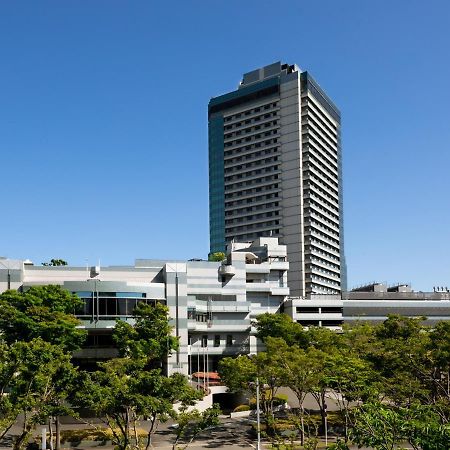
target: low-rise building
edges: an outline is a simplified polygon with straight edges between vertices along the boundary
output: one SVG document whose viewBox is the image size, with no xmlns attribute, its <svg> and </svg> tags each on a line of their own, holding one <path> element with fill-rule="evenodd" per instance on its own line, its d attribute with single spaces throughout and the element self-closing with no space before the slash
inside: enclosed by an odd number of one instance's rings
<svg viewBox="0 0 450 450">
<path fill-rule="evenodd" d="M 223 356 L 256 352 L 257 343 L 251 323 L 260 314 L 266 312 L 277 313 L 290 293 L 287 284 L 287 272 L 289 268 L 285 246 L 279 244 L 277 238 L 262 237 L 251 243 L 230 243 L 225 260 L 221 262 L 201 261 L 167 261 L 138 259 L 133 266 L 85 267 L 60 266 L 54 267 L 33 265 L 30 261 L 0 259 L 0 292 L 10 289 L 24 290 L 33 285 L 56 284 L 79 296 L 85 303 L 77 315 L 88 332 L 87 346 L 75 354 L 79 363 L 88 366 L 96 361 L 108 359 L 116 354 L 112 340 L 112 331 L 117 319 L 133 322 L 133 309 L 140 302 L 150 303 L 161 302 L 168 306 L 174 335 L 179 336 L 180 348 L 167 360 L 167 373 L 180 372 L 187 374 L 217 369 L 218 362 Z"/>
<path fill-rule="evenodd" d="M 426 324 L 431 325 L 443 320 L 450 320 L 450 293 L 448 289 L 444 288 L 435 289 L 434 292 L 414 292 L 409 284 L 398 284 L 393 286 L 389 286 L 384 283 L 372 283 L 367 285 L 356 288 L 349 292 L 344 294 L 343 305 L 343 314 L 345 323 L 354 323 L 357 321 L 381 322 L 387 319 L 389 314 L 395 314 L 410 317 L 426 317 Z"/>
</svg>

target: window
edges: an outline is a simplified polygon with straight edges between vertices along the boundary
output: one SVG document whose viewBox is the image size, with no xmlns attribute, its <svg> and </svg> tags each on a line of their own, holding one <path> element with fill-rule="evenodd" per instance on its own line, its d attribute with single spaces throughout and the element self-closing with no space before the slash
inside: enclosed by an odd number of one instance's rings
<svg viewBox="0 0 450 450">
<path fill-rule="evenodd" d="M 319 307 L 297 307 L 296 310 L 296 312 L 300 314 L 303 313 L 319 313 Z"/>
<path fill-rule="evenodd" d="M 215 335 L 214 340 L 214 347 L 219 347 L 220 345 L 221 339 L 220 335 Z"/>
<path fill-rule="evenodd" d="M 226 340 L 226 345 L 228 346 L 232 346 L 233 344 L 233 336 L 231 335 L 227 335 Z"/>
<path fill-rule="evenodd" d="M 208 345 L 208 335 L 202 335 L 202 347 L 207 347 Z"/>
</svg>

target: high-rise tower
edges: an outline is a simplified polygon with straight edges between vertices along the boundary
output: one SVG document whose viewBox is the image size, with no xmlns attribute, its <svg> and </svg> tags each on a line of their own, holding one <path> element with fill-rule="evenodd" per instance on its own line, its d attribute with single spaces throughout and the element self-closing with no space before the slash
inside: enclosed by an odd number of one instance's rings
<svg viewBox="0 0 450 450">
<path fill-rule="evenodd" d="M 345 289 L 345 265 L 343 247 L 342 180 L 340 136 L 340 111 L 309 74 L 300 70 L 297 66 L 278 62 L 245 74 L 237 90 L 211 99 L 208 108 L 209 126 L 210 252 L 223 251 L 227 242 L 234 240 L 252 240 L 260 236 L 277 236 L 287 246 L 290 269 L 288 279 L 291 295 L 306 296 L 313 294 L 338 294 Z"/>
</svg>

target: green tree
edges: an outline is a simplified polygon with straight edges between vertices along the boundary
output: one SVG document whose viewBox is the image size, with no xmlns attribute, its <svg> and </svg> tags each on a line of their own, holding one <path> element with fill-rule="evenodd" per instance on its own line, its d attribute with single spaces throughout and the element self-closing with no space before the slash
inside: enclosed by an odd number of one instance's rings
<svg viewBox="0 0 450 450">
<path fill-rule="evenodd" d="M 200 413 L 197 409 L 189 409 L 186 405 L 182 407 L 175 417 L 178 423 L 178 427 L 175 428 L 175 433 L 176 437 L 172 447 L 173 450 L 180 448 L 181 450 L 185 450 L 201 432 L 211 427 L 217 426 L 220 422 L 218 417 L 220 413 L 219 405 L 216 404 Z M 177 446 L 181 440 L 185 441 L 184 445 L 180 447 Z"/>
<path fill-rule="evenodd" d="M 222 359 L 219 364 L 219 373 L 222 381 L 224 382 L 231 392 L 247 392 L 254 398 L 256 395 L 256 381 L 258 377 L 260 387 L 260 404 L 269 432 L 274 432 L 274 406 L 278 389 L 286 384 L 285 379 L 285 373 L 282 367 L 278 363 L 277 355 L 278 349 L 277 344 L 277 340 L 269 338 L 267 344 L 267 351 L 250 356 L 244 355 L 233 358 L 230 357 Z"/>
<path fill-rule="evenodd" d="M 67 266 L 68 264 L 65 260 L 61 259 L 51 259 L 50 262 L 44 262 L 43 261 L 42 266 Z"/>
<path fill-rule="evenodd" d="M 355 423 L 351 431 L 351 437 L 353 442 L 360 446 L 369 446 L 377 450 L 392 450 L 402 443 L 407 442 L 416 450 L 443 450 L 449 448 L 450 438 L 450 424 L 442 425 L 438 414 L 434 412 L 433 408 L 415 403 L 405 407 L 400 407 L 377 402 L 371 403 L 369 402 L 359 407 L 355 415 Z"/>
<path fill-rule="evenodd" d="M 91 409 L 105 421 L 113 436 L 113 442 L 118 449 L 125 450 L 134 446 L 138 448 L 149 448 L 152 444 L 152 436 L 160 422 L 177 415 L 173 404 L 192 405 L 203 396 L 203 392 L 195 390 L 189 386 L 187 378 L 178 373 L 168 377 L 163 375 L 160 368 L 163 360 L 178 346 L 178 338 L 171 336 L 172 328 L 169 324 L 168 308 L 161 304 L 151 305 L 141 304 L 134 311 L 135 322 L 134 326 L 118 320 L 113 336 L 119 350 L 119 356 L 99 365 L 100 370 L 90 374 L 84 374 L 80 383 L 80 387 L 74 399 L 75 405 Z M 146 442 L 141 442 L 137 432 L 137 422 L 145 418 L 151 421 Z"/>
<path fill-rule="evenodd" d="M 117 320 L 113 334 L 113 338 L 118 348 L 120 356 L 136 359 L 146 358 L 148 361 L 159 362 L 165 358 L 174 350 L 178 349 L 178 338 L 171 335 L 172 328 L 169 324 L 168 317 L 168 309 L 165 305 L 158 303 L 154 306 L 149 304 L 141 303 L 135 309 L 133 314 L 135 319 L 135 324 L 132 325 L 125 321 Z"/>
<path fill-rule="evenodd" d="M 52 344 L 59 345 L 66 351 L 72 351 L 80 348 L 86 337 L 86 331 L 77 327 L 82 323 L 72 314 L 82 305 L 82 301 L 75 295 L 71 294 L 59 286 L 48 285 L 46 286 L 35 286 L 28 289 L 24 292 L 19 292 L 12 290 L 6 291 L 0 295 L 0 332 L 4 341 L 8 344 L 21 341 L 28 342 L 36 338 L 40 338 Z"/>
<path fill-rule="evenodd" d="M 146 369 L 146 359 L 116 358 L 100 364 L 100 370 L 90 374 L 84 374 L 80 387 L 74 399 L 77 406 L 91 409 L 100 417 L 110 430 L 113 437 L 113 444 L 120 449 L 129 449 L 134 445 L 138 448 L 149 448 L 152 444 L 152 435 L 156 429 L 159 421 L 164 421 L 176 414 L 173 408 L 174 403 L 192 404 L 202 396 L 202 392 L 193 390 L 188 384 L 186 377 L 176 373 L 170 377 L 162 376 L 160 369 Z M 137 430 L 137 422 L 145 418 L 151 421 L 146 442 L 141 443 Z"/>
<path fill-rule="evenodd" d="M 306 333 L 303 329 L 302 326 L 295 322 L 286 314 L 277 314 L 265 313 L 258 316 L 254 324 L 256 328 L 257 332 L 256 336 L 264 342 L 270 337 L 283 339 L 288 345 L 294 345 L 296 344 L 302 347 L 306 347 L 308 345 L 308 341 Z"/>
<path fill-rule="evenodd" d="M 223 252 L 217 252 L 209 254 L 208 259 L 208 261 L 213 261 L 220 262 L 224 260 L 226 256 L 227 255 Z"/>
<path fill-rule="evenodd" d="M 2 361 L 0 365 L 0 380 L 2 396 L 0 398 L 0 410 L 2 414 L 2 434 L 4 435 L 15 421 L 20 412 L 23 418 L 23 425 L 20 433 L 14 441 L 14 449 L 18 450 L 23 448 L 37 425 L 44 422 L 57 411 L 61 413 L 71 413 L 72 411 L 66 404 L 76 377 L 76 371 L 70 361 L 70 355 L 59 346 L 43 341 L 40 337 L 27 342 L 17 342 L 8 347 L 2 346 Z"/>
</svg>

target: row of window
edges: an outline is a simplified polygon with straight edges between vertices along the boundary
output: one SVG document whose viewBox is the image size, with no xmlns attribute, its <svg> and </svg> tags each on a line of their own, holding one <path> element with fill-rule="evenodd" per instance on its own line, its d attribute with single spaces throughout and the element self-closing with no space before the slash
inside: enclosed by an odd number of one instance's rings
<svg viewBox="0 0 450 450">
<path fill-rule="evenodd" d="M 331 204 L 336 205 L 338 202 L 338 198 L 331 196 L 328 192 L 323 189 L 323 186 L 321 186 L 315 181 L 310 178 L 307 182 L 306 180 L 303 185 L 306 193 L 305 195 L 309 193 L 312 193 L 319 198 L 324 202 L 328 201 L 331 206 Z"/>
<path fill-rule="evenodd" d="M 296 311 L 298 314 L 307 313 L 320 313 L 324 314 L 331 313 L 343 313 L 343 308 L 341 307 L 333 307 L 329 306 L 329 307 L 325 306 L 319 307 L 312 307 L 302 306 L 300 307 L 296 307 Z"/>
<path fill-rule="evenodd" d="M 260 151 L 248 153 L 241 156 L 231 158 L 227 160 L 225 160 L 228 168 L 230 165 L 238 163 L 244 161 L 252 160 L 254 159 L 265 155 L 265 156 L 273 154 L 277 154 L 279 149 L 278 147 L 271 147 Z"/>
<path fill-rule="evenodd" d="M 225 336 L 225 342 L 226 346 L 233 346 L 234 344 L 234 340 L 233 335 L 229 334 Z M 204 348 L 208 347 L 209 336 L 206 334 L 201 336 L 201 347 Z M 222 340 L 222 336 L 220 335 L 214 335 L 214 347 L 220 347 L 221 345 Z M 195 342 L 197 342 L 193 337 L 189 337 L 189 342 L 192 346 L 194 351 L 197 346 Z"/>
<path fill-rule="evenodd" d="M 331 271 L 325 269 L 316 265 L 312 264 L 306 264 L 305 267 L 307 271 L 312 271 L 316 273 L 318 272 L 322 275 L 323 275 L 327 277 L 327 279 L 333 280 L 340 277 L 338 273 Z"/>
<path fill-rule="evenodd" d="M 312 273 L 311 278 L 313 281 L 326 283 L 329 285 L 340 287 L 340 283 L 334 280 L 327 277 L 326 277 L 313 274 Z"/>
<path fill-rule="evenodd" d="M 252 123 L 259 122 L 262 120 L 277 116 L 277 112 L 275 111 L 271 111 L 273 112 L 268 112 L 264 114 L 253 117 L 254 118 L 247 119 L 243 121 L 236 122 L 232 124 L 224 126 L 224 130 L 227 131 L 231 130 L 234 128 L 238 128 Z"/>
<path fill-rule="evenodd" d="M 269 103 L 261 106 L 246 110 L 246 111 L 238 113 L 223 118 L 225 122 L 229 122 L 236 119 L 256 113 L 269 110 L 269 109 L 277 107 L 277 102 L 272 102 L 274 103 Z"/>
<path fill-rule="evenodd" d="M 247 198 L 246 200 L 242 199 L 234 201 L 226 202 L 225 205 L 226 208 L 240 205 L 244 204 L 248 204 L 255 203 L 274 198 L 278 198 L 279 197 L 279 193 L 277 192 L 273 192 L 275 193 L 270 193 L 265 195 L 261 195 Z"/>
<path fill-rule="evenodd" d="M 302 124 L 302 136 L 306 134 L 313 137 L 315 142 L 319 142 L 322 149 L 327 149 L 330 154 L 334 156 L 337 161 L 337 143 L 327 141 L 321 134 L 321 128 L 315 124 L 314 121 L 309 118 L 306 123 Z"/>
<path fill-rule="evenodd" d="M 329 148 L 322 145 L 317 138 L 315 134 L 310 133 L 308 129 L 307 128 L 303 129 L 302 127 L 302 141 L 304 137 L 308 140 L 302 144 L 311 144 L 311 143 L 319 150 L 320 150 L 326 154 L 330 159 L 334 161 L 336 165 L 338 164 L 337 153 L 337 149 L 335 148 L 330 150 Z"/>
<path fill-rule="evenodd" d="M 320 204 L 315 201 L 311 199 L 306 199 L 304 207 L 305 214 L 310 214 L 314 215 L 322 220 L 328 224 L 337 228 L 339 227 L 339 216 L 338 216 L 328 209 L 323 208 Z"/>
<path fill-rule="evenodd" d="M 274 175 L 257 178 L 252 179 L 235 183 L 232 183 L 226 186 L 226 190 L 229 191 L 233 189 L 240 188 L 244 186 L 247 187 L 253 186 L 267 182 L 280 179 L 278 174 L 274 174 Z M 262 187 L 258 188 L 257 187 L 255 192 L 260 192 L 262 191 Z M 274 185 L 270 185 L 273 187 L 274 186 L 278 187 L 278 184 Z M 226 196 L 225 194 L 225 198 L 227 198 Z"/>
<path fill-rule="evenodd" d="M 307 235 L 313 233 L 317 237 L 318 235 L 320 239 L 325 239 L 326 242 L 330 243 L 330 242 L 336 245 L 336 247 L 329 246 L 332 248 L 336 251 L 339 252 L 339 241 L 331 237 L 327 234 L 323 233 L 319 230 L 316 228 L 314 228 L 307 226 L 305 228 L 305 234 Z"/>
<path fill-rule="evenodd" d="M 278 138 L 271 138 L 273 139 L 268 139 L 264 141 L 235 148 L 235 149 L 225 151 L 224 154 L 225 158 L 229 156 L 230 156 L 242 153 L 246 151 L 249 151 L 256 148 L 260 148 L 261 146 L 265 146 L 278 143 Z"/>
<path fill-rule="evenodd" d="M 225 220 L 225 225 L 229 225 L 261 219 L 275 216 L 279 216 L 279 211 L 270 211 L 268 212 L 246 216 L 232 219 L 229 219 Z"/>
<path fill-rule="evenodd" d="M 263 222 L 249 226 L 249 225 L 238 226 L 234 227 L 226 228 L 226 234 L 228 234 L 237 231 L 247 231 L 245 232 L 257 230 L 260 228 L 264 228 L 280 224 L 280 220 L 271 220 L 273 221 L 269 221 Z"/>
<path fill-rule="evenodd" d="M 262 186 L 254 188 L 241 190 L 237 192 L 231 193 L 226 193 L 225 195 L 225 199 L 231 199 L 248 195 L 252 195 L 256 193 L 266 191 L 270 191 L 276 189 L 278 189 L 278 183 L 274 183 L 276 184 Z"/>
<path fill-rule="evenodd" d="M 302 106 L 306 106 L 308 109 L 308 111 L 312 111 L 316 116 L 316 117 L 320 117 L 328 126 L 331 130 L 337 133 L 337 128 L 335 124 L 326 115 L 322 113 L 320 107 L 310 98 L 305 98 L 303 103 L 303 100 L 302 102 Z"/>
<path fill-rule="evenodd" d="M 81 298 L 83 301 L 83 305 L 74 313 L 78 316 L 98 316 L 102 317 L 107 316 L 132 316 L 135 309 L 138 303 L 155 304 L 158 300 L 129 298 L 118 298 L 110 297 L 104 298 L 100 296 L 97 300 L 96 296 L 93 298 Z"/>
<path fill-rule="evenodd" d="M 336 130 L 331 130 L 327 125 L 310 106 L 307 109 L 307 118 L 308 122 L 311 122 L 332 142 L 338 141 L 338 135 Z M 304 116 L 302 113 L 302 120 Z"/>
<path fill-rule="evenodd" d="M 237 139 L 233 141 L 227 142 L 224 145 L 224 147 L 230 147 L 245 142 L 249 142 L 257 140 L 268 136 L 275 135 L 278 133 L 278 129 L 272 129 L 274 130 L 270 130 L 263 133 L 259 133 L 251 136 L 249 136 L 244 139 Z M 259 146 L 255 144 L 255 148 Z"/>
<path fill-rule="evenodd" d="M 247 134 L 258 131 L 265 128 L 270 128 L 270 127 L 278 125 L 278 120 L 274 120 L 272 121 L 268 121 L 262 124 L 260 124 L 240 129 L 230 133 L 226 133 L 224 136 L 224 139 L 231 139 L 237 137 L 235 136 L 240 136 L 243 134 Z"/>
<path fill-rule="evenodd" d="M 310 236 L 305 239 L 305 243 L 311 245 L 311 251 L 320 250 L 318 249 L 322 250 L 324 249 L 318 247 L 314 244 L 320 245 L 321 247 L 325 247 L 325 253 L 327 256 L 338 261 L 340 261 L 339 257 L 338 257 L 334 254 L 327 251 L 330 250 L 339 253 L 335 246 L 330 245 L 329 243 L 316 237 L 315 237 Z"/>
<path fill-rule="evenodd" d="M 279 206 L 279 202 L 271 202 L 260 205 L 252 206 L 248 207 L 231 210 L 232 211 L 229 210 L 225 212 L 225 216 L 231 216 L 249 212 L 256 211 L 260 211 L 266 209 L 270 209 Z"/>
<path fill-rule="evenodd" d="M 278 160 L 278 156 L 274 156 L 270 157 L 249 162 L 250 163 L 241 164 L 230 167 L 225 168 L 224 174 L 225 173 L 226 174 L 235 172 L 244 169 L 258 166 L 269 163 L 274 162 Z M 256 155 L 257 154 L 252 154 L 254 155 L 250 155 L 247 159 L 253 159 Z"/>
<path fill-rule="evenodd" d="M 319 167 L 321 171 L 328 176 L 330 176 L 332 180 L 338 180 L 338 177 L 337 168 L 328 164 L 329 165 L 324 165 L 322 161 L 314 155 L 315 154 L 311 151 L 307 153 L 308 159 L 306 162 L 304 159 L 304 164 L 309 164 L 313 163 L 318 169 Z"/>
<path fill-rule="evenodd" d="M 309 244 L 305 245 L 305 253 L 313 253 L 322 255 L 327 258 L 332 259 L 338 262 L 340 261 L 339 257 L 329 252 L 323 250 L 313 245 L 307 245 Z M 336 251 L 336 249 L 330 246 L 326 246 L 329 248 L 335 251 Z M 308 239 L 307 242 L 308 242 L 312 241 Z"/>
<path fill-rule="evenodd" d="M 309 161 L 303 163 L 303 171 L 304 177 L 307 173 L 311 173 L 311 169 L 312 170 L 318 173 L 322 178 L 322 183 L 326 182 L 325 183 L 325 185 L 329 186 L 334 187 L 337 192 L 338 186 L 337 177 L 331 178 L 330 177 L 322 168 L 322 167 L 315 165 L 318 164 L 313 162 Z"/>
<path fill-rule="evenodd" d="M 313 253 L 315 254 L 310 254 L 309 257 L 309 262 L 313 262 L 312 263 L 316 262 L 331 268 L 332 269 L 338 272 L 340 271 L 340 266 L 336 264 L 328 262 L 329 261 L 322 259 L 324 258 L 317 257 L 317 253 L 322 254 L 325 256 L 328 256 L 325 252 L 317 251 Z"/>
<path fill-rule="evenodd" d="M 232 181 L 249 177 L 262 174 L 265 173 L 269 173 L 280 169 L 278 165 L 272 165 L 274 166 L 270 166 L 241 173 L 235 175 L 225 176 L 225 181 L 226 183 Z"/>
<path fill-rule="evenodd" d="M 337 327 L 342 326 L 343 322 L 342 320 L 321 320 L 323 321 L 315 320 L 297 320 L 297 324 L 298 323 L 303 326 L 320 326 L 320 322 L 323 327 L 328 327 L 326 326 L 333 327 Z"/>
<path fill-rule="evenodd" d="M 305 143 L 303 144 L 302 148 L 302 152 L 303 156 L 307 156 L 312 155 L 316 156 L 317 158 L 321 158 L 328 166 L 333 167 L 337 172 L 338 166 L 337 158 L 330 158 L 329 153 L 325 152 L 322 148 L 314 143 L 314 139 L 310 139 Z"/>
<path fill-rule="evenodd" d="M 309 181 L 313 181 L 318 185 L 328 189 L 337 197 L 339 196 L 337 187 L 333 186 L 328 183 L 311 171 L 307 171 L 307 172 L 303 174 L 305 180 Z"/>
<path fill-rule="evenodd" d="M 334 241 L 338 246 L 339 244 L 339 234 L 340 233 L 335 230 L 330 228 L 322 222 L 317 221 L 313 219 L 311 219 L 306 222 L 311 226 L 309 227 L 305 227 L 306 230 L 313 229 L 313 231 L 317 233 L 323 237 L 325 237 L 329 240 Z M 321 232 L 323 230 L 327 232 L 327 234 Z"/>
<path fill-rule="evenodd" d="M 306 288 L 306 292 L 309 293 L 333 294 L 340 294 L 340 290 L 321 285 L 315 285 L 317 284 L 307 282 L 305 286 Z"/>
<path fill-rule="evenodd" d="M 304 186 L 304 195 L 305 197 L 309 195 L 311 197 L 319 201 L 324 204 L 330 209 L 334 211 L 338 214 L 339 214 L 338 200 L 333 198 L 330 196 L 326 196 L 322 193 L 318 193 L 314 190 L 312 190 L 309 184 L 305 185 Z"/>
</svg>

